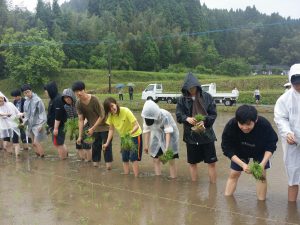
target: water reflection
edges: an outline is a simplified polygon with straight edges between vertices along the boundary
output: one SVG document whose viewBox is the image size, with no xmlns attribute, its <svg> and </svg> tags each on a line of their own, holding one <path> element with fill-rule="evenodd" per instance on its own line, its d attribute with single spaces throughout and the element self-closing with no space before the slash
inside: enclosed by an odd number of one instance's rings
<svg viewBox="0 0 300 225">
<path fill-rule="evenodd" d="M 44 159 L 38 159 L 23 151 L 19 161 L 0 150 L 0 224 L 123 224 L 162 224 L 166 225 L 183 224 L 282 224 L 286 222 L 300 224 L 299 210 L 296 204 L 287 204 L 287 184 L 282 159 L 281 144 L 273 158 L 273 167 L 269 172 L 269 187 L 267 201 L 263 202 L 256 201 L 255 182 L 252 177 L 243 175 L 240 180 L 234 197 L 224 197 L 223 193 L 229 170 L 229 160 L 222 155 L 220 147 L 220 140 L 216 144 L 219 160 L 217 165 L 218 179 L 216 186 L 208 184 L 207 165 L 199 164 L 199 182 L 190 182 L 184 143 L 181 143 L 180 159 L 178 163 L 178 179 L 174 180 L 167 179 L 169 173 L 168 166 L 163 166 L 163 175 L 158 177 L 153 175 L 152 159 L 148 155 L 144 155 L 141 165 L 142 176 L 137 179 L 131 175 L 127 176 L 121 175 L 122 168 L 119 150 L 119 140 L 117 135 L 114 139 L 115 160 L 112 171 L 106 171 L 104 166 L 94 169 L 89 163 L 77 162 L 74 149 L 70 160 L 60 162 L 55 151 L 48 149 L 48 156 Z M 216 122 L 215 129 L 219 140 L 224 126 L 233 114 L 220 113 Z M 269 119 L 272 123 L 272 114 L 264 114 Z M 68 147 L 74 147 L 69 142 Z"/>
</svg>

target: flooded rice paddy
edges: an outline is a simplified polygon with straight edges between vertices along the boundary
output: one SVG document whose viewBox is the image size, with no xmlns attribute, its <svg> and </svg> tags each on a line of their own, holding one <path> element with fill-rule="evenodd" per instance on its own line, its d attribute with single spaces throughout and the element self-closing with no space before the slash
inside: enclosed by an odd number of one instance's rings
<svg viewBox="0 0 300 225">
<path fill-rule="evenodd" d="M 199 163 L 199 182 L 190 182 L 185 145 L 181 141 L 180 158 L 177 162 L 179 179 L 173 180 L 168 179 L 168 166 L 163 166 L 163 176 L 159 177 L 154 176 L 151 157 L 145 154 L 140 165 L 141 176 L 135 179 L 133 175 L 122 175 L 122 167 L 119 150 L 119 137 L 115 136 L 113 145 L 114 157 L 113 167 L 112 171 L 107 171 L 103 162 L 99 168 L 95 168 L 89 163 L 78 161 L 73 143 L 67 142 L 70 153 L 69 159 L 61 162 L 50 141 L 44 143 L 47 149 L 47 155 L 45 159 L 36 158 L 32 152 L 23 151 L 19 160 L 12 156 L 0 151 L 0 224 L 28 224 L 32 225 L 57 224 L 67 224 L 136 225 L 152 225 L 156 224 L 171 225 L 218 224 L 222 225 L 231 224 L 237 225 L 244 224 L 270 225 L 277 224 L 300 224 L 300 212 L 296 204 L 288 204 L 287 199 L 287 180 L 283 164 L 281 143 L 278 143 L 278 148 L 272 159 L 272 167 L 268 172 L 268 192 L 266 202 L 256 201 L 255 181 L 251 176 L 242 174 L 234 197 L 224 197 L 223 193 L 229 170 L 229 160 L 223 156 L 220 146 L 220 137 L 225 124 L 234 115 L 230 113 L 220 113 L 214 127 L 218 137 L 217 148 L 217 153 L 219 160 L 217 164 L 218 179 L 216 185 L 209 184 L 206 165 Z M 263 114 L 273 123 L 272 114 Z M 182 136 L 182 125 L 178 127 Z"/>
</svg>

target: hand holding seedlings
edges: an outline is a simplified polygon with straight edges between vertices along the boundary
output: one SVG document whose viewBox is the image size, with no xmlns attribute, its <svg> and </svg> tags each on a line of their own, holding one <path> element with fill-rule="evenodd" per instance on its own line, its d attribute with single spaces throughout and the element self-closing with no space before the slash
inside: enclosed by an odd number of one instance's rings
<svg viewBox="0 0 300 225">
<path fill-rule="evenodd" d="M 248 164 L 244 163 L 242 169 L 243 167 L 243 171 L 248 174 L 251 174 L 250 168 Z"/>
<path fill-rule="evenodd" d="M 167 151 L 162 154 L 164 155 L 159 156 L 160 161 L 164 164 L 165 164 L 169 161 L 172 160 L 174 155 L 172 150 L 171 149 L 167 149 Z"/>
<path fill-rule="evenodd" d="M 196 119 L 192 117 L 188 117 L 186 120 L 189 124 L 194 125 L 196 125 L 197 121 Z"/>
<path fill-rule="evenodd" d="M 196 122 L 194 126 L 195 127 L 190 128 L 195 132 L 200 133 L 204 132 L 206 128 L 205 128 L 204 124 L 205 116 L 201 115 L 202 114 L 197 114 L 195 117 Z"/>
</svg>

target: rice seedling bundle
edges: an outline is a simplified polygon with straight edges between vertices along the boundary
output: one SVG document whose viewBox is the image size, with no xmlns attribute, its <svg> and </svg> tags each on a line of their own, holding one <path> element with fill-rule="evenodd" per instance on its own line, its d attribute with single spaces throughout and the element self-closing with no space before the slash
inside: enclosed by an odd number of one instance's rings
<svg viewBox="0 0 300 225">
<path fill-rule="evenodd" d="M 166 149 L 168 150 L 164 153 L 162 154 L 164 155 L 159 156 L 160 161 L 164 164 L 165 164 L 169 161 L 172 160 L 174 155 L 172 149 Z"/>
<path fill-rule="evenodd" d="M 137 147 L 133 140 L 132 139 L 131 135 L 129 134 L 124 135 L 126 136 L 121 137 L 121 150 L 128 151 L 137 151 Z"/>
<path fill-rule="evenodd" d="M 265 181 L 266 178 L 264 177 L 263 173 L 263 169 L 261 165 L 257 162 L 253 162 L 251 163 L 250 164 L 250 170 L 252 174 L 255 179 L 261 181 Z"/>
</svg>

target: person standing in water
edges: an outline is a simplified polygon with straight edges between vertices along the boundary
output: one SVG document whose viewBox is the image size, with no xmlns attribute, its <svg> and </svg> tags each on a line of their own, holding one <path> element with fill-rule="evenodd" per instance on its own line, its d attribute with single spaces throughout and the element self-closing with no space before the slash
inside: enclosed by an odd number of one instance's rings
<svg viewBox="0 0 300 225">
<path fill-rule="evenodd" d="M 171 178 L 177 178 L 177 172 L 175 160 L 179 158 L 179 131 L 175 122 L 170 112 L 160 108 L 154 101 L 147 100 L 144 105 L 141 116 L 143 117 L 144 121 L 143 129 L 144 137 L 144 150 L 147 154 L 150 150 L 150 154 L 153 159 L 155 175 L 161 175 L 161 162 L 159 158 L 162 155 L 169 149 L 173 152 L 173 159 L 169 161 L 170 175 Z"/>
<path fill-rule="evenodd" d="M 182 87 L 182 96 L 178 100 L 176 112 L 177 121 L 183 125 L 184 132 L 183 139 L 186 144 L 187 150 L 187 160 L 189 164 L 190 173 L 192 181 L 196 181 L 198 175 L 197 164 L 203 161 L 208 164 L 208 169 L 209 179 L 211 183 L 216 183 L 217 174 L 216 173 L 216 164 L 217 160 L 215 145 L 216 137 L 213 130 L 213 125 L 217 116 L 216 107 L 215 103 L 211 95 L 206 92 L 202 91 L 201 85 L 197 79 L 192 73 L 188 73 Z M 205 127 L 205 133 L 200 134 L 192 130 L 194 126 Z M 195 117 L 200 114 L 205 117 L 204 121 L 197 121 Z"/>
<path fill-rule="evenodd" d="M 289 75 L 289 79 L 292 86 L 290 90 L 282 95 L 277 101 L 275 107 L 274 114 L 275 118 L 274 119 L 279 131 L 280 136 L 281 136 L 284 154 L 284 162 L 288 178 L 288 201 L 292 202 L 296 202 L 298 195 L 300 180 L 300 64 L 295 64 L 290 68 Z"/>
</svg>

